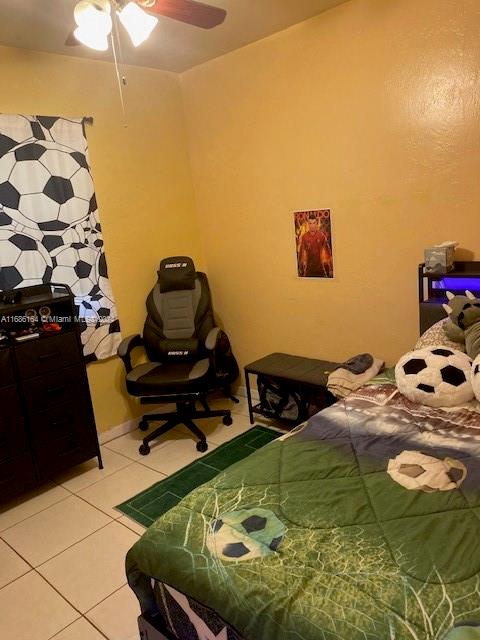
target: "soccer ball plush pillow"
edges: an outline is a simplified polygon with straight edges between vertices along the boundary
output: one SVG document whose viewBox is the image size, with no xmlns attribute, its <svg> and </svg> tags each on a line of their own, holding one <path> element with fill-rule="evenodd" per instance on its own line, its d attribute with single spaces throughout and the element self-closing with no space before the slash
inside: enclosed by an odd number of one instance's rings
<svg viewBox="0 0 480 640">
<path fill-rule="evenodd" d="M 478 355 L 473 362 L 472 367 L 472 377 L 471 379 L 472 383 L 473 391 L 477 400 L 480 402 L 480 355 Z"/>
<path fill-rule="evenodd" d="M 434 407 L 449 407 L 459 405 L 472 400 L 474 396 L 471 380 L 472 374 L 470 358 L 465 353 L 439 345 L 409 352 L 400 359 L 395 368 L 395 374 L 397 386 L 400 392 L 412 401 Z"/>
</svg>

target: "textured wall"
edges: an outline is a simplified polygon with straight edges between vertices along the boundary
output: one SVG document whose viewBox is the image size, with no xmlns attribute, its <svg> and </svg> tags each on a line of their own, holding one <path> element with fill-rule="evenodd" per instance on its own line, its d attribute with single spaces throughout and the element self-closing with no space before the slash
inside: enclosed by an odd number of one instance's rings
<svg viewBox="0 0 480 640">
<path fill-rule="evenodd" d="M 480 181 L 479 113 L 480 5 L 477 0 L 354 0 L 307 22 L 197 68 L 182 76 L 199 225 L 195 214 L 178 78 L 171 74 L 131 67 L 128 71 L 126 128 L 122 118 L 113 67 L 109 64 L 0 47 L 0 87 L 3 112 L 94 116 L 96 124 L 87 131 L 111 277 L 124 335 L 142 329 L 145 295 L 154 281 L 158 258 L 172 253 L 190 253 L 201 267 L 207 266 L 218 316 L 228 329 L 241 364 L 273 350 L 340 359 L 365 349 L 392 361 L 411 346 L 417 332 L 416 271 L 424 246 L 443 239 L 456 239 L 479 257 Z M 297 279 L 292 211 L 328 207 L 332 208 L 335 275 L 334 281 Z M 98 426 L 102 430 L 126 420 L 139 409 L 123 392 L 123 373 L 118 360 L 88 366 Z M 206 264 L 201 260 L 200 238 L 204 245 Z"/>
<path fill-rule="evenodd" d="M 456 239 L 479 257 L 480 154 L 479 119 L 480 2 L 473 0 L 353 0 L 307 22 L 194 69 L 182 75 L 197 204 L 207 264 L 218 311 L 230 333 L 242 364 L 273 350 L 338 359 L 367 350 L 392 362 L 412 346 L 417 332 L 416 267 L 422 259 L 424 247 L 446 239 Z M 332 208 L 335 275 L 334 281 L 298 279 L 296 269 L 292 211 L 313 208 Z"/>
<path fill-rule="evenodd" d="M 2 112 L 71 116 L 93 115 L 95 124 L 87 129 L 92 166 L 105 242 L 108 265 L 124 336 L 142 329 L 145 312 L 145 297 L 155 281 L 159 260 L 164 256 L 184 252 L 193 256 L 202 267 L 184 128 L 182 106 L 178 77 L 172 74 L 135 67 L 127 68 L 128 86 L 126 90 L 127 116 L 123 120 L 113 64 L 0 47 L 0 87 Z M 123 370 L 119 359 L 89 365 L 88 370 L 98 429 L 104 430 L 123 422 L 138 412 L 138 406 L 124 393 Z"/>
</svg>

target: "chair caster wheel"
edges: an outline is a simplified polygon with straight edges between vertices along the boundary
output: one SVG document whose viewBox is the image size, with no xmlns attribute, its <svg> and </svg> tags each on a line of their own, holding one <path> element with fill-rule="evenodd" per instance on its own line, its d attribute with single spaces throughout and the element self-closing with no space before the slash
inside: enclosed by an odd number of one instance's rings
<svg viewBox="0 0 480 640">
<path fill-rule="evenodd" d="M 208 449 L 208 445 L 206 441 L 199 441 L 198 443 L 197 441 L 196 447 L 197 451 L 202 452 L 202 453 L 207 451 Z"/>
<path fill-rule="evenodd" d="M 148 422 L 142 419 L 139 423 L 139 429 L 142 431 L 147 431 L 149 427 Z"/>
<path fill-rule="evenodd" d="M 139 453 L 144 456 L 148 455 L 150 452 L 150 448 L 148 444 L 142 444 L 139 448 Z"/>
<path fill-rule="evenodd" d="M 231 416 L 229 415 L 223 417 L 222 421 L 224 425 L 228 426 L 232 425 L 233 421 Z"/>
</svg>

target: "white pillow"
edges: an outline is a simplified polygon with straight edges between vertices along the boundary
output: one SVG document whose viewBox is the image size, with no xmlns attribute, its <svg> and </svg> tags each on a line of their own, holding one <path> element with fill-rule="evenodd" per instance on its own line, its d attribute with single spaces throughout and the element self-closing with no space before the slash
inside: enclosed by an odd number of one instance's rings
<svg viewBox="0 0 480 640">
<path fill-rule="evenodd" d="M 473 362 L 472 367 L 472 384 L 473 390 L 476 398 L 480 403 L 480 353 Z"/>
<path fill-rule="evenodd" d="M 409 352 L 400 359 L 395 368 L 395 374 L 397 386 L 400 392 L 412 401 L 434 407 L 448 407 L 460 405 L 473 399 L 474 395 L 471 381 L 472 375 L 472 364 L 470 358 L 466 354 L 454 349 L 449 349 L 442 345 L 434 346 Z"/>
<path fill-rule="evenodd" d="M 422 349 L 428 347 L 442 345 L 446 347 L 460 351 L 465 353 L 465 344 L 451 341 L 446 335 L 442 325 L 449 319 L 445 318 L 434 324 L 421 335 L 414 347 L 415 350 Z"/>
</svg>

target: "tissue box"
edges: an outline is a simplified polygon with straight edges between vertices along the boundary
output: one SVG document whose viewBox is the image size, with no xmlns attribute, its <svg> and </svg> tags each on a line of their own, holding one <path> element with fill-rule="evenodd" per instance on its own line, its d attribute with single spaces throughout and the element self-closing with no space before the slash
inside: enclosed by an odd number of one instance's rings
<svg viewBox="0 0 480 640">
<path fill-rule="evenodd" d="M 454 269 L 454 261 L 455 247 L 451 246 L 439 246 L 425 249 L 424 253 L 425 263 L 425 273 L 432 273 L 439 274 L 446 273 Z"/>
</svg>

